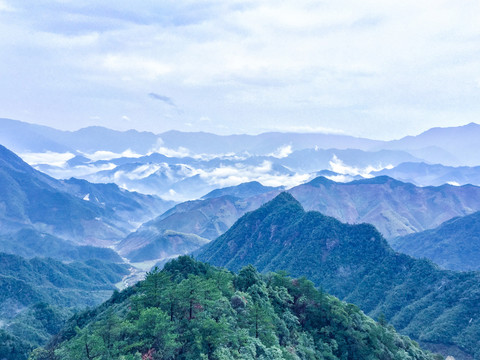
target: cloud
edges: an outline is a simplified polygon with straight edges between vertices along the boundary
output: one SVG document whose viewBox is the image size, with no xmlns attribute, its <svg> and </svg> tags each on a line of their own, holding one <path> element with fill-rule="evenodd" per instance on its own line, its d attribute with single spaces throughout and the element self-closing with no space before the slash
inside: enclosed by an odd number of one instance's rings
<svg viewBox="0 0 480 360">
<path fill-rule="evenodd" d="M 35 165 L 43 164 L 47 164 L 52 166 L 61 167 L 65 166 L 67 161 L 76 156 L 70 152 L 60 153 L 49 151 L 42 153 L 24 153 L 19 155 L 22 159 L 30 165 L 34 166 Z"/>
<path fill-rule="evenodd" d="M 167 104 L 173 107 L 177 107 L 176 106 L 172 100 L 172 99 L 166 96 L 151 92 L 148 95 L 151 99 L 158 100 Z"/>
<path fill-rule="evenodd" d="M 103 164 L 99 166 L 93 164 L 74 166 L 76 167 L 57 167 L 55 166 L 47 168 L 35 166 L 38 170 L 43 172 L 55 178 L 60 179 L 67 179 L 73 177 L 79 178 L 83 178 L 95 182 L 103 182 L 103 178 L 100 179 L 97 174 L 98 172 L 112 170 L 117 166 L 111 162 L 107 164 Z"/>
<path fill-rule="evenodd" d="M 448 181 L 447 184 L 454 186 L 460 186 L 460 184 L 458 182 L 454 181 Z"/>
<path fill-rule="evenodd" d="M 127 149 L 121 153 L 117 153 L 109 151 L 97 151 L 93 153 L 83 153 L 81 154 L 93 161 L 108 160 L 124 157 L 131 158 L 137 158 L 143 156 L 143 155 L 135 153 L 131 149 Z"/>
<path fill-rule="evenodd" d="M 190 151 L 190 150 L 184 147 L 180 147 L 176 149 L 171 149 L 164 146 L 163 147 L 164 143 L 161 138 L 158 138 L 156 143 L 150 150 L 147 154 L 148 155 L 152 154 L 153 153 L 159 153 L 164 155 L 168 157 L 181 157 L 179 158 L 193 156 L 193 155 Z"/>
<path fill-rule="evenodd" d="M 336 182 L 340 182 L 344 183 L 349 182 L 355 180 L 355 179 L 353 176 L 349 175 L 344 175 L 338 174 L 336 175 L 330 175 L 324 176 L 328 179 Z"/>
<path fill-rule="evenodd" d="M 193 130 L 255 133 L 261 130 L 275 130 L 305 132 L 336 132 L 380 138 L 392 138 L 419 132 L 433 126 L 457 125 L 475 121 L 480 111 L 477 81 L 480 77 L 478 14 L 480 10 L 480 2 L 422 1 L 407 0 L 395 3 L 376 0 L 320 2 L 309 0 L 287 1 L 227 1 L 213 0 L 197 2 L 188 0 L 134 3 L 109 0 L 98 3 L 91 0 L 82 3 L 48 0 L 39 2 L 12 2 L 18 11 L 14 13 L 2 11 L 1 32 L 10 36 L 0 39 L 0 54 L 4 54 L 0 74 L 4 85 L 0 92 L 0 108 L 11 117 L 31 121 L 23 111 L 28 111 L 49 125 L 61 128 L 90 125 L 92 112 L 102 119 L 100 124 L 109 127 L 128 127 L 113 121 L 126 113 L 133 118 L 138 129 L 160 132 L 173 128 L 185 130 L 193 123 Z M 158 110 L 145 95 L 145 89 L 168 89 L 168 97 L 159 93 L 160 101 L 182 99 L 182 122 L 176 116 L 159 118 Z M 215 123 L 196 121 L 205 114 L 215 114 Z M 0 9 L 10 8 L 9 2 L 1 0 Z M 28 90 L 21 85 L 29 82 Z"/>
<path fill-rule="evenodd" d="M 267 186 L 284 186 L 288 188 L 298 185 L 306 181 L 310 178 L 310 174 L 283 174 L 277 171 L 273 170 L 271 161 L 265 161 L 256 166 L 238 163 L 234 166 L 223 166 L 213 169 L 206 170 L 196 169 L 201 178 L 209 183 L 218 187 L 234 186 L 246 182 L 257 181 Z"/>
<path fill-rule="evenodd" d="M 290 145 L 285 145 L 280 147 L 274 152 L 267 155 L 270 156 L 278 158 L 283 158 L 287 157 L 293 152 L 292 150 L 292 146 Z"/>
<path fill-rule="evenodd" d="M 393 165 L 389 164 L 384 166 L 380 165 L 376 166 L 370 165 L 364 168 L 360 168 L 352 166 L 347 165 L 340 159 L 335 155 L 334 155 L 329 163 L 330 170 L 340 175 L 357 176 L 361 176 L 367 178 L 373 177 L 372 172 L 379 171 L 385 169 L 392 169 Z"/>
<path fill-rule="evenodd" d="M 168 74 L 172 70 L 169 65 L 158 60 L 139 55 L 133 55 L 121 53 L 117 53 L 115 54 L 109 54 L 99 59 L 101 65 L 104 69 L 113 73 L 121 74 L 123 80 L 134 81 L 136 77 L 145 81 L 153 81 L 163 75 Z"/>
<path fill-rule="evenodd" d="M 0 0 L 0 12 L 12 12 L 16 11 L 15 8 L 14 8 L 5 1 L 4 0 Z"/>
</svg>

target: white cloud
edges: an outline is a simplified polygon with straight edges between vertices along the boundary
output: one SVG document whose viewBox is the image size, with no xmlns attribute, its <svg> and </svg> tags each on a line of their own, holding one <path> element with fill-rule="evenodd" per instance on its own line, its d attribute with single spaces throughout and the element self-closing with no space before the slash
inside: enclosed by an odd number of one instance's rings
<svg viewBox="0 0 480 360">
<path fill-rule="evenodd" d="M 128 149 L 121 153 L 117 153 L 109 151 L 97 151 L 93 153 L 83 153 L 81 154 L 93 161 L 105 160 L 109 160 L 117 158 L 125 157 L 132 158 L 137 158 L 143 156 L 143 155 L 135 153 L 130 149 Z"/>
<path fill-rule="evenodd" d="M 340 182 L 344 183 L 349 182 L 354 180 L 354 177 L 349 175 L 342 175 L 338 174 L 340 175 L 332 175 L 324 176 L 328 179 L 336 182 Z"/>
<path fill-rule="evenodd" d="M 267 155 L 270 156 L 278 158 L 283 158 L 287 157 L 293 152 L 292 150 L 292 146 L 290 145 L 286 145 L 279 147 L 276 151 L 270 154 Z"/>
<path fill-rule="evenodd" d="M 4 11 L 5 12 L 13 12 L 16 10 L 12 6 L 5 1 L 4 0 L 0 0 L 0 12 Z"/>
<path fill-rule="evenodd" d="M 236 166 L 223 166 L 213 169 L 207 171 L 203 170 L 197 170 L 201 177 L 202 178 L 209 183 L 218 187 L 232 186 L 251 181 L 257 181 L 267 186 L 279 186 L 292 187 L 304 182 L 310 178 L 310 174 L 300 174 L 288 175 L 275 172 L 272 168 L 272 163 L 268 161 L 264 161 L 263 163 L 257 166 L 253 166 L 240 164 L 236 164 Z"/>
<path fill-rule="evenodd" d="M 19 155 L 22 159 L 30 165 L 47 164 L 52 166 L 61 167 L 65 166 L 67 161 L 76 156 L 69 152 L 64 153 L 60 153 L 48 151 L 44 153 L 24 153 Z"/>
<path fill-rule="evenodd" d="M 460 186 L 460 184 L 458 182 L 454 181 L 448 181 L 447 184 L 454 186 Z"/>
<path fill-rule="evenodd" d="M 356 176 L 361 176 L 367 178 L 374 177 L 370 174 L 375 171 L 379 171 L 383 169 L 390 169 L 394 166 L 390 164 L 384 166 L 382 165 L 375 166 L 371 165 L 363 168 L 356 167 L 347 165 L 340 159 L 335 155 L 334 155 L 329 163 L 330 170 L 336 173 L 341 175 Z"/>
<path fill-rule="evenodd" d="M 161 138 L 158 138 L 156 144 L 149 150 L 148 155 L 152 154 L 153 153 L 159 153 L 164 155 L 168 157 L 181 157 L 179 158 L 193 156 L 193 155 L 190 151 L 190 150 L 184 147 L 180 147 L 176 149 L 171 149 L 164 146 L 163 147 L 164 143 Z"/>
<path fill-rule="evenodd" d="M 136 55 L 129 55 L 119 53 L 121 54 L 110 54 L 106 56 L 101 60 L 101 64 L 105 70 L 120 74 L 123 79 L 134 80 L 137 78 L 141 78 L 143 80 L 155 80 L 160 76 L 168 73 L 171 71 L 171 67 L 157 60 Z"/>
<path fill-rule="evenodd" d="M 46 173 L 51 176 L 58 179 L 67 179 L 71 177 L 82 178 L 96 182 L 104 182 L 105 178 L 100 178 L 97 176 L 97 172 L 111 170 L 117 166 L 114 164 L 110 163 L 99 166 L 89 165 L 83 165 L 72 167 L 54 167 L 46 169 L 42 168 L 38 170 Z"/>
<path fill-rule="evenodd" d="M 124 174 L 127 178 L 131 180 L 142 179 L 147 177 L 153 174 L 159 170 L 162 166 L 162 164 L 145 164 L 138 167 L 132 171 L 127 173 L 126 171 Z M 120 173 L 124 173 L 119 171 L 116 175 Z"/>
</svg>

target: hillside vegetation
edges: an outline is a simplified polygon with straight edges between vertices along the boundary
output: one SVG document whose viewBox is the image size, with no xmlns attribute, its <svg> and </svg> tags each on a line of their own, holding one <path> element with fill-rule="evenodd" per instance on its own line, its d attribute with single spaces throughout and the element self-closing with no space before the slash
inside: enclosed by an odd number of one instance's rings
<svg viewBox="0 0 480 360">
<path fill-rule="evenodd" d="M 60 330 L 75 309 L 78 310 L 97 305 L 110 297 L 115 288 L 114 284 L 121 281 L 123 275 L 128 274 L 128 267 L 123 264 L 114 264 L 104 263 L 98 260 L 90 260 L 82 262 L 63 263 L 59 261 L 47 258 L 38 258 L 26 259 L 13 255 L 0 253 L 0 323 L 2 328 L 0 332 L 0 359 L 14 360 L 19 359 L 25 359 L 34 346 L 43 345 L 55 334 Z"/>
<path fill-rule="evenodd" d="M 286 359 L 290 360 L 309 359 L 434 359 L 434 356 L 423 351 L 412 340 L 398 334 L 383 322 L 378 323 L 367 317 L 354 305 L 342 303 L 334 297 L 315 289 L 313 283 L 304 278 L 293 279 L 282 273 L 272 273 L 262 277 L 251 265 L 242 269 L 238 275 L 195 261 L 187 256 L 166 264 L 163 271 L 153 270 L 142 283 L 113 297 L 106 303 L 94 310 L 74 317 L 47 349 L 36 349 L 31 359 L 44 359 L 51 353 L 62 359 L 78 360 L 82 359 L 214 359 L 218 360 L 243 359 Z"/>
</svg>

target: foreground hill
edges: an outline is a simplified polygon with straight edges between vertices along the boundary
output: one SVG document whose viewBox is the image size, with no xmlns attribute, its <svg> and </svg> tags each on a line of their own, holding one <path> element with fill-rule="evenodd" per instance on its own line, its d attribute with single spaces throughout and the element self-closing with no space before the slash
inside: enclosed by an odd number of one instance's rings
<svg viewBox="0 0 480 360">
<path fill-rule="evenodd" d="M 393 239 L 391 243 L 394 249 L 418 258 L 428 258 L 444 268 L 455 270 L 480 270 L 480 211 L 463 217 L 458 217 L 450 220 L 433 229 Z"/>
<path fill-rule="evenodd" d="M 80 243 L 100 245 L 119 240 L 137 227 L 139 222 L 143 222 L 164 210 L 171 203 L 165 203 L 161 199 L 120 190 L 117 185 L 99 184 L 90 184 L 85 181 L 72 179 L 65 181 L 58 181 L 34 169 L 9 150 L 0 145 L 0 233 L 6 234 L 26 228 L 31 228 Z"/>
<path fill-rule="evenodd" d="M 305 212 L 299 202 L 287 193 L 283 193 L 259 209 L 245 215 L 226 233 L 200 250 L 197 258 L 236 271 L 248 264 L 252 264 L 263 272 L 285 270 L 294 276 L 307 276 L 317 285 L 344 300 L 355 304 L 373 317 L 382 315 L 402 333 L 408 335 L 433 349 L 441 349 L 447 354 L 455 355 L 457 359 L 470 359 L 472 355 L 480 356 L 480 309 L 477 305 L 480 291 L 480 274 L 443 271 L 429 261 L 414 259 L 406 255 L 395 253 L 376 229 L 369 224 L 349 225 L 315 211 Z"/>
<path fill-rule="evenodd" d="M 74 317 L 63 331 L 52 341 L 47 349 L 36 349 L 34 359 L 39 359 L 41 355 L 54 354 L 63 359 L 92 359 L 100 354 L 105 354 L 114 359 L 244 359 L 284 359 L 288 360 L 311 359 L 433 359 L 438 358 L 421 350 L 418 345 L 406 337 L 399 335 L 383 322 L 377 323 L 366 316 L 354 305 L 346 304 L 325 293 L 315 290 L 312 283 L 305 278 L 293 279 L 281 273 L 262 276 L 251 266 L 243 268 L 237 275 L 193 260 L 188 257 L 183 257 L 166 264 L 164 270 L 151 272 L 144 281 L 112 298 L 96 309 Z"/>
</svg>

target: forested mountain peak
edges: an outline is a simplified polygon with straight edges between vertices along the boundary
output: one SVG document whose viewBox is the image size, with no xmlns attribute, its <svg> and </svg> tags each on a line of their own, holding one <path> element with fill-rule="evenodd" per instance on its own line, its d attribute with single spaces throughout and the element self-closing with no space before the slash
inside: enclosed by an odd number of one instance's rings
<svg viewBox="0 0 480 360">
<path fill-rule="evenodd" d="M 346 304 L 327 294 L 314 288 L 313 284 L 305 278 L 293 279 L 282 273 L 272 273 L 266 276 L 259 274 L 253 266 L 244 267 L 236 274 L 196 261 L 189 257 L 181 257 L 166 264 L 162 271 L 155 270 L 148 274 L 146 279 L 134 287 L 112 297 L 108 302 L 93 310 L 74 317 L 47 349 L 37 349 L 35 359 L 40 359 L 42 354 L 54 354 L 63 359 L 75 359 L 95 358 L 96 354 L 107 354 L 114 359 L 179 359 L 251 360 L 255 359 L 286 360 L 315 359 L 405 359 L 432 360 L 441 358 L 421 350 L 415 342 L 396 333 L 394 329 L 383 321 L 378 323 L 367 317 L 354 305 Z"/>
<path fill-rule="evenodd" d="M 445 355 L 455 354 L 457 359 L 469 359 L 480 350 L 480 308 L 471 306 L 480 290 L 480 273 L 458 273 L 440 270 L 435 264 L 425 260 L 418 260 L 393 251 L 382 236 L 371 224 L 349 225 L 314 211 L 305 212 L 296 200 L 289 195 L 282 194 L 257 210 L 243 216 L 224 234 L 201 249 L 197 259 L 236 271 L 248 264 L 254 265 L 262 272 L 284 270 L 296 277 L 306 276 L 319 286 L 342 299 L 354 303 L 367 313 L 376 317 L 383 313 L 398 330 L 412 337 L 432 349 L 443 349 Z"/>
</svg>

